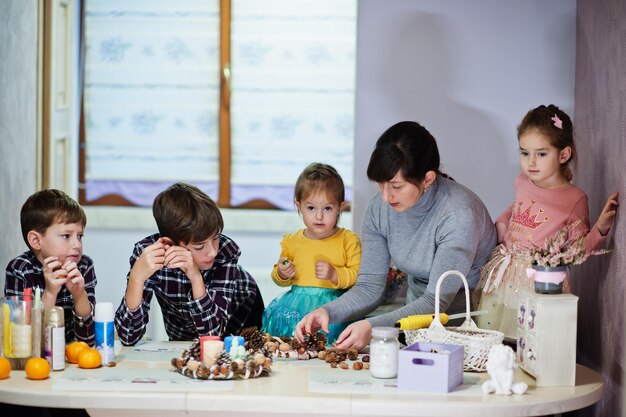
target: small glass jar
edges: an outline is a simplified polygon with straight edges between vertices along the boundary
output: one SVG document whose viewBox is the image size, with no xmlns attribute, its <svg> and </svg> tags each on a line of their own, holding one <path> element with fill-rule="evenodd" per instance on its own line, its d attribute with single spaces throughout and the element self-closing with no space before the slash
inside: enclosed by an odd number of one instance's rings
<svg viewBox="0 0 626 417">
<path fill-rule="evenodd" d="M 32 337 L 31 314 L 32 297 L 27 298 L 20 296 L 10 296 L 0 299 L 0 306 L 2 317 L 2 321 L 0 328 L 2 331 L 2 346 L 0 353 L 7 358 L 30 358 L 32 351 Z"/>
<path fill-rule="evenodd" d="M 399 330 L 393 327 L 374 327 L 372 330 L 372 338 L 370 344 L 370 372 L 373 377 L 380 378 L 393 378 L 397 376 L 398 364 L 398 360 L 400 345 L 398 340 Z"/>
</svg>

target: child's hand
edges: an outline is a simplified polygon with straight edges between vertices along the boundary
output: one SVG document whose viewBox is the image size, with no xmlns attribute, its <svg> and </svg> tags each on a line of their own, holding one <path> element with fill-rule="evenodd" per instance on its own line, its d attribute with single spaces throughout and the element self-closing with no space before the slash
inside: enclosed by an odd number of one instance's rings
<svg viewBox="0 0 626 417">
<path fill-rule="evenodd" d="M 611 227 L 617 212 L 618 203 L 618 199 L 619 193 L 615 192 L 608 198 L 606 203 L 596 223 L 596 224 L 601 235 L 606 236 L 608 233 Z"/>
<path fill-rule="evenodd" d="M 44 291 L 50 294 L 56 301 L 56 297 L 61 288 L 67 281 L 67 276 L 68 274 L 66 270 L 62 268 L 62 265 L 57 256 L 51 256 L 44 259 L 43 264 L 43 271 L 45 282 L 45 287 Z"/>
<path fill-rule="evenodd" d="M 65 283 L 66 288 L 69 290 L 73 297 L 76 297 L 83 294 L 84 288 L 84 278 L 78 268 L 76 263 L 72 261 L 66 261 L 62 268 L 67 272 L 67 279 Z"/>
<path fill-rule="evenodd" d="M 198 278 L 202 279 L 199 267 L 196 264 L 193 259 L 191 252 L 186 248 L 179 246 L 172 246 L 165 251 L 164 266 L 168 268 L 178 268 L 182 270 L 188 278 L 193 279 Z"/>
<path fill-rule="evenodd" d="M 324 280 L 330 280 L 333 284 L 337 284 L 337 275 L 336 270 L 331 264 L 326 261 L 322 260 L 317 260 L 315 266 L 315 275 L 317 279 Z"/>
<path fill-rule="evenodd" d="M 291 279 L 295 277 L 296 272 L 294 264 L 286 257 L 281 257 L 279 260 L 277 270 L 278 268 L 278 275 L 284 280 Z"/>
<path fill-rule="evenodd" d="M 157 242 L 145 248 L 133 266 L 131 272 L 131 277 L 137 277 L 143 282 L 144 282 L 157 271 L 164 267 L 165 254 L 166 248 L 170 247 L 160 239 Z"/>
</svg>

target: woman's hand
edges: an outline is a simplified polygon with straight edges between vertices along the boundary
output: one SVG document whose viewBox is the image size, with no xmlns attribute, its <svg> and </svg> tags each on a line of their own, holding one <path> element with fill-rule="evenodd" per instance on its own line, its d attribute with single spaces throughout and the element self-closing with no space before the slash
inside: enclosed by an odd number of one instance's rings
<svg viewBox="0 0 626 417">
<path fill-rule="evenodd" d="M 295 332 L 295 336 L 298 340 L 302 341 L 305 335 L 316 333 L 320 329 L 327 334 L 329 333 L 329 316 L 327 311 L 322 308 L 317 308 L 303 317 L 301 321 L 296 325 Z"/>
<path fill-rule="evenodd" d="M 372 327 L 368 320 L 360 320 L 349 325 L 339 336 L 337 340 L 332 346 L 341 350 L 355 349 L 360 350 L 370 343 L 372 331 Z"/>
</svg>

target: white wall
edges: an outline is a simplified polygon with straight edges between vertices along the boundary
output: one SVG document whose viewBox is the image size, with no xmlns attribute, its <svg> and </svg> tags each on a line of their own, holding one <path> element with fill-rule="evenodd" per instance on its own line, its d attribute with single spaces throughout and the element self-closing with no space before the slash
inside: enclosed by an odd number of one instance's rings
<svg viewBox="0 0 626 417">
<path fill-rule="evenodd" d="M 497 217 L 513 198 L 513 182 L 518 171 L 516 127 L 528 110 L 540 104 L 556 103 L 573 117 L 576 0 L 555 1 L 531 0 L 527 1 L 463 0 L 430 1 L 426 0 L 360 0 L 358 20 L 355 185 L 354 222 L 358 230 L 367 203 L 376 190 L 375 184 L 369 184 L 365 174 L 370 155 L 380 134 L 397 121 L 412 120 L 422 123 L 438 140 L 443 170 L 476 192 L 484 201 L 493 217 Z"/>
<path fill-rule="evenodd" d="M 3 269 L 12 258 L 24 251 L 26 247 L 21 235 L 19 220 L 20 209 L 25 199 L 36 190 L 37 171 L 36 167 L 37 135 L 37 0 L 0 0 L 0 186 L 0 265 Z M 4 272 L 0 276 L 0 286 L 4 289 Z"/>
</svg>

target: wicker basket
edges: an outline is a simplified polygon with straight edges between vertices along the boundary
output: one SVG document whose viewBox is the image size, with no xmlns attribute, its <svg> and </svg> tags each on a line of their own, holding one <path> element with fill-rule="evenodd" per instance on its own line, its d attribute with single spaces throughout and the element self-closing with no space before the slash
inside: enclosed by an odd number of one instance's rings
<svg viewBox="0 0 626 417">
<path fill-rule="evenodd" d="M 439 277 L 436 287 L 435 302 L 435 315 L 432 323 L 427 329 L 411 330 L 405 330 L 406 341 L 408 345 L 418 342 L 429 342 L 462 345 L 464 349 L 464 371 L 486 372 L 486 364 L 489 351 L 491 347 L 502 343 L 504 336 L 502 332 L 478 328 L 470 316 L 470 305 L 468 284 L 464 275 L 460 271 L 452 270 L 444 273 Z M 463 282 L 466 299 L 466 319 L 460 327 L 445 327 L 441 324 L 439 298 L 441 284 L 446 277 L 454 274 L 458 275 Z"/>
</svg>

